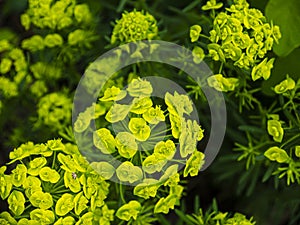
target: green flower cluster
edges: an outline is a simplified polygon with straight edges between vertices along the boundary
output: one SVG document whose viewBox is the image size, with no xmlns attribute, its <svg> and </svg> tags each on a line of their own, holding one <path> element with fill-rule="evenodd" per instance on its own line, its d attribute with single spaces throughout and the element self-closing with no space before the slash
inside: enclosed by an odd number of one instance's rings
<svg viewBox="0 0 300 225">
<path fill-rule="evenodd" d="M 287 75 L 285 80 L 281 81 L 279 84 L 274 87 L 274 92 L 288 99 L 287 103 L 283 107 L 287 115 L 289 115 L 289 118 L 293 118 L 293 114 L 295 115 L 295 119 L 289 125 L 283 121 L 279 120 L 279 114 L 270 114 L 267 123 L 267 130 L 269 135 L 273 137 L 274 145 L 269 148 L 264 152 L 264 156 L 270 160 L 276 162 L 278 166 L 273 173 L 273 175 L 276 175 L 280 178 L 286 177 L 288 186 L 292 183 L 296 182 L 300 185 L 300 164 L 299 159 L 300 155 L 299 134 L 292 135 L 288 133 L 285 134 L 285 130 L 299 129 L 300 123 L 299 112 L 300 108 L 296 106 L 295 102 L 300 99 L 300 79 L 297 83 L 291 78 Z M 280 143 L 280 146 L 275 145 L 275 143 Z"/>
<path fill-rule="evenodd" d="M 0 194 L 1 198 L 7 200 L 9 208 L 9 212 L 2 212 L 0 218 L 1 224 L 21 225 L 30 224 L 53 224 L 57 225 L 70 224 L 105 224 L 109 225 L 114 218 L 114 210 L 109 209 L 105 201 L 109 192 L 109 183 L 92 168 L 80 154 L 76 146 L 70 143 L 64 144 L 59 140 L 50 140 L 45 144 L 34 144 L 30 142 L 23 144 L 10 153 L 11 163 L 18 161 L 19 162 L 9 175 L 5 174 L 6 166 L 0 167 L 0 181 L 1 185 Z"/>
<path fill-rule="evenodd" d="M 224 5 L 215 1 L 208 1 L 206 5 L 202 7 L 202 10 L 212 10 L 213 24 L 208 36 L 201 34 L 203 28 L 199 25 L 193 25 L 190 29 L 190 39 L 197 44 L 193 50 L 194 62 L 199 64 L 205 57 L 205 52 L 198 44 L 203 45 L 202 41 L 204 37 L 210 42 L 206 45 L 207 51 L 207 56 L 221 63 L 219 73 L 208 79 L 208 85 L 219 91 L 227 92 L 234 91 L 237 87 L 241 88 L 245 88 L 244 77 L 234 78 L 233 77 L 227 78 L 222 75 L 222 71 L 223 67 L 227 67 L 231 70 L 233 66 L 239 68 L 244 71 L 251 71 L 251 79 L 255 81 L 261 78 L 265 80 L 269 79 L 275 58 L 269 59 L 265 57 L 268 51 L 272 50 L 273 44 L 281 38 L 281 34 L 278 26 L 268 23 L 264 15 L 258 9 L 250 8 L 246 0 L 237 0 L 232 2 L 234 3 L 224 12 L 220 12 L 215 16 L 215 10 L 220 8 Z"/>
<path fill-rule="evenodd" d="M 31 24 L 41 29 L 48 28 L 52 30 L 61 30 L 75 25 L 76 26 L 79 24 L 84 25 L 88 25 L 92 20 L 92 15 L 89 8 L 88 4 L 76 4 L 76 0 L 60 0 L 56 1 L 48 0 L 28 0 L 29 6 L 25 13 L 21 15 L 21 22 L 26 30 L 30 29 Z"/>
<path fill-rule="evenodd" d="M 151 201 L 154 205 L 154 213 L 167 213 L 178 204 L 184 188 L 179 184 L 180 180 L 179 168 L 185 166 L 183 176 L 196 176 L 204 162 L 204 154 L 197 150 L 197 142 L 203 138 L 203 131 L 197 121 L 185 118 L 193 112 L 193 103 L 187 96 L 174 92 L 174 94 L 166 93 L 163 105 L 155 105 L 151 97 L 153 87 L 149 81 L 139 78 L 133 78 L 125 90 L 113 85 L 106 88 L 98 102 L 79 114 L 74 126 L 74 131 L 84 136 L 85 132 L 89 131 L 89 124 L 94 119 L 106 120 L 109 124 L 93 132 L 93 143 L 96 150 L 95 154 L 110 155 L 119 161 L 116 167 L 114 160 L 98 162 L 96 171 L 108 179 L 116 179 L 121 185 L 128 184 L 135 185 L 126 188 L 129 193 L 133 194 L 139 201 L 134 200 L 126 201 L 121 191 L 121 198 L 124 198 L 124 205 L 117 211 L 116 215 L 119 219 L 127 221 L 136 220 L 141 220 L 142 208 L 140 204 L 141 199 Z M 161 195 L 158 201 L 154 199 Z M 101 127 L 106 123 L 100 122 Z M 91 113 L 95 108 L 95 114 Z"/>
<path fill-rule="evenodd" d="M 121 44 L 125 43 L 138 41 L 143 40 L 150 40 L 154 39 L 158 37 L 158 29 L 156 19 L 152 15 L 147 12 L 139 11 L 135 10 L 131 12 L 124 12 L 121 19 L 116 21 L 112 34 L 111 39 L 111 43 L 114 44 L 116 43 Z"/>
<path fill-rule="evenodd" d="M 40 99 L 38 104 L 37 107 L 38 107 L 37 111 L 38 117 L 37 121 L 35 125 L 38 127 L 38 126 L 45 125 L 49 127 L 50 129 L 58 131 L 62 131 L 67 125 L 71 124 L 72 100 L 65 95 L 65 94 L 57 92 L 49 94 L 48 94 L 44 96 Z"/>
</svg>

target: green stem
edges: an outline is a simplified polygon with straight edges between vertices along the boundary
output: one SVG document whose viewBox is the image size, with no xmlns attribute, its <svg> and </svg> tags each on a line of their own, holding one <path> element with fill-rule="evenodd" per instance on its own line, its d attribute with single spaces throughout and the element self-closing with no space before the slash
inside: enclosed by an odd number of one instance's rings
<svg viewBox="0 0 300 225">
<path fill-rule="evenodd" d="M 121 199 L 124 204 L 126 204 L 126 201 L 124 197 L 124 192 L 122 183 L 120 183 L 119 187 L 120 195 Z"/>
<path fill-rule="evenodd" d="M 280 148 L 282 148 L 287 145 L 287 144 L 300 137 L 300 134 L 299 134 L 295 136 L 294 136 L 281 145 Z"/>
</svg>

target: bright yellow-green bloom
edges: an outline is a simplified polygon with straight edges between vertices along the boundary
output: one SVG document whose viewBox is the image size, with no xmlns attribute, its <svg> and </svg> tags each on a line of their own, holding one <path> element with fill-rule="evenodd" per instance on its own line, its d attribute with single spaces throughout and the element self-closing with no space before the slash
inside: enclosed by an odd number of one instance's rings
<svg viewBox="0 0 300 225">
<path fill-rule="evenodd" d="M 42 167 L 44 167 L 47 163 L 47 161 L 45 157 L 38 157 L 29 162 L 28 173 L 29 174 L 33 176 L 37 176 Z"/>
<path fill-rule="evenodd" d="M 218 9 L 222 7 L 223 5 L 223 3 L 216 3 L 216 0 L 211 0 L 207 1 L 206 5 L 202 6 L 202 10 L 207 10 Z"/>
<path fill-rule="evenodd" d="M 174 114 L 170 114 L 169 116 L 171 124 L 172 136 L 177 139 L 179 138 L 181 131 L 181 119 L 178 115 Z"/>
<path fill-rule="evenodd" d="M 204 51 L 201 47 L 195 46 L 193 50 L 192 49 L 193 61 L 197 64 L 199 64 L 205 57 L 205 55 Z"/>
<path fill-rule="evenodd" d="M 73 201 L 75 203 L 74 210 L 76 215 L 80 215 L 82 211 L 83 211 L 89 207 L 87 205 L 89 201 L 88 200 L 84 195 L 83 192 L 79 192 L 81 193 L 78 193 L 75 197 Z"/>
<path fill-rule="evenodd" d="M 110 109 L 107 113 L 105 117 L 106 120 L 111 123 L 114 123 L 125 119 L 129 112 L 131 107 L 130 105 L 126 105 L 120 104 L 115 103 Z"/>
<path fill-rule="evenodd" d="M 182 117 L 184 113 L 185 114 L 190 115 L 190 114 L 193 110 L 193 104 L 191 100 L 187 95 L 179 94 L 178 94 L 175 90 L 174 95 L 171 95 L 168 91 L 165 95 L 165 102 L 168 107 L 168 111 L 172 114 L 177 115 L 180 117 Z"/>
<path fill-rule="evenodd" d="M 146 141 L 149 137 L 151 133 L 151 129 L 150 128 L 147 124 L 145 120 L 142 118 L 131 118 L 128 125 L 129 129 L 133 134 L 137 140 L 142 141 Z"/>
<path fill-rule="evenodd" d="M 63 218 L 61 217 L 53 224 L 56 225 L 73 225 L 77 222 L 75 220 L 72 216 L 68 216 Z"/>
<path fill-rule="evenodd" d="M 135 10 L 131 12 L 124 12 L 121 19 L 116 21 L 111 38 L 111 43 L 113 44 L 117 42 L 121 44 L 125 43 L 138 41 L 143 40 L 148 40 L 155 39 L 158 35 L 158 30 L 157 23 L 154 17 L 147 12 L 139 11 Z"/>
<path fill-rule="evenodd" d="M 0 73 L 5 74 L 9 72 L 11 68 L 12 64 L 12 60 L 11 60 L 7 58 L 3 58 L 1 61 L 0 66 Z"/>
<path fill-rule="evenodd" d="M 68 172 L 67 170 L 64 174 L 64 181 L 65 187 L 70 189 L 72 192 L 77 193 L 81 190 L 81 185 L 79 179 L 74 179 L 73 174 L 73 172 Z"/>
<path fill-rule="evenodd" d="M 221 74 L 217 74 L 212 76 L 211 76 L 207 78 L 208 85 L 213 88 L 219 91 L 225 92 L 232 91 L 239 85 L 239 79 L 237 78 L 226 78 Z"/>
<path fill-rule="evenodd" d="M 209 54 L 212 58 L 212 59 L 216 61 L 220 61 L 225 62 L 225 56 L 221 47 L 221 46 L 215 43 L 212 43 L 207 45 L 209 53 Z"/>
<path fill-rule="evenodd" d="M 13 185 L 17 187 L 21 186 L 24 181 L 26 180 L 26 176 L 27 170 L 26 166 L 22 164 L 18 164 L 16 168 L 12 171 L 12 181 Z"/>
<path fill-rule="evenodd" d="M 120 88 L 113 86 L 111 87 L 106 89 L 104 93 L 104 96 L 98 100 L 106 102 L 107 101 L 118 101 L 122 99 L 126 96 L 127 92 L 124 90 L 120 90 Z"/>
<path fill-rule="evenodd" d="M 137 219 L 138 215 L 140 212 L 142 208 L 141 204 L 137 201 L 133 200 L 122 206 L 117 210 L 116 215 L 119 219 L 126 221 L 129 221 L 132 217 L 135 221 Z"/>
<path fill-rule="evenodd" d="M 281 122 L 277 120 L 268 120 L 267 125 L 267 127 L 268 133 L 272 136 L 274 141 L 279 142 L 279 143 L 282 142 L 283 137 L 284 135 L 284 131 L 281 125 Z"/>
<path fill-rule="evenodd" d="M 136 153 L 138 149 L 138 146 L 135 140 L 135 136 L 130 133 L 126 132 L 119 132 L 116 137 L 115 139 L 116 143 L 116 146 L 118 149 L 119 154 L 123 157 L 128 158 L 132 158 Z"/>
<path fill-rule="evenodd" d="M 198 40 L 201 32 L 202 30 L 201 26 L 199 25 L 192 25 L 194 26 L 190 27 L 190 34 L 191 42 L 194 42 Z"/>
<path fill-rule="evenodd" d="M 142 164 L 143 168 L 144 171 L 150 174 L 155 173 L 153 172 L 158 172 L 162 171 L 162 169 L 167 162 L 167 160 L 165 156 L 160 154 L 155 153 L 151 155 L 147 157 L 146 157 Z"/>
<path fill-rule="evenodd" d="M 154 150 L 154 154 L 160 154 L 160 155 L 165 157 L 166 159 L 171 160 L 173 157 L 175 153 L 176 149 L 176 147 L 173 141 L 171 140 L 167 140 L 166 142 L 162 141 L 159 142 L 155 145 Z"/>
<path fill-rule="evenodd" d="M 44 43 L 47 47 L 52 48 L 57 46 L 61 46 L 63 43 L 63 38 L 58 34 L 49 34 L 45 37 L 44 42 Z"/>
<path fill-rule="evenodd" d="M 274 90 L 277 94 L 281 94 L 287 92 L 289 90 L 293 90 L 295 87 L 295 81 L 287 75 L 286 79 L 282 81 L 282 82 L 275 86 Z"/>
<path fill-rule="evenodd" d="M 255 81 L 262 77 L 263 78 L 266 80 L 269 79 L 271 72 L 272 67 L 273 69 L 273 63 L 275 59 L 273 58 L 268 61 L 267 60 L 269 59 L 265 58 L 260 64 L 254 66 L 251 73 L 252 79 L 254 81 Z"/>
<path fill-rule="evenodd" d="M 130 112 L 132 112 L 138 114 L 142 114 L 146 112 L 152 107 L 153 103 L 151 99 L 149 98 L 151 97 L 145 97 L 143 98 L 135 99 L 133 100 L 133 104 L 130 110 Z"/>
<path fill-rule="evenodd" d="M 93 162 L 90 164 L 93 169 L 102 177 L 105 179 L 109 179 L 114 175 L 115 171 L 115 168 L 109 163 L 104 161 L 102 162 Z"/>
<path fill-rule="evenodd" d="M 187 161 L 186 164 L 184 171 L 184 177 L 187 177 L 189 173 L 190 175 L 191 176 L 197 176 L 199 171 L 204 163 L 204 157 L 205 157 L 203 153 L 198 151 L 194 151 L 193 153 Z"/>
<path fill-rule="evenodd" d="M 53 224 L 55 220 L 55 216 L 53 212 L 49 210 L 39 209 L 34 209 L 34 210 L 30 212 L 30 218 L 37 221 L 41 224 L 46 224 L 44 225 Z"/>
<path fill-rule="evenodd" d="M 68 193 L 65 193 L 59 198 L 55 206 L 55 213 L 60 216 L 64 216 L 65 215 L 69 212 L 74 208 L 74 196 Z"/>
<path fill-rule="evenodd" d="M 136 98 L 143 97 L 149 97 L 152 93 L 153 89 L 151 84 L 149 81 L 139 78 L 137 79 L 133 79 L 129 84 L 127 90 L 130 96 L 131 95 L 133 97 L 138 97 Z"/>
<path fill-rule="evenodd" d="M 134 189 L 134 195 L 141 197 L 145 199 L 149 199 L 151 197 L 155 197 L 158 189 L 160 186 L 160 185 L 157 180 L 150 178 L 146 179 L 144 179 L 142 183 L 138 184 Z"/>
<path fill-rule="evenodd" d="M 134 166 L 131 162 L 127 161 L 123 162 L 116 170 L 117 177 L 118 177 L 120 181 L 125 182 L 133 183 L 142 179 L 143 178 L 143 174 L 141 169 L 137 166 Z"/>
<path fill-rule="evenodd" d="M 166 214 L 170 212 L 169 211 L 170 209 L 174 209 L 174 207 L 177 201 L 177 196 L 175 195 L 169 195 L 165 198 L 160 198 L 160 199 L 156 204 L 154 208 L 154 213 L 162 213 Z"/>
<path fill-rule="evenodd" d="M 39 175 L 41 179 L 42 180 L 48 182 L 48 181 L 52 183 L 57 183 L 57 182 L 60 178 L 60 177 L 59 173 L 55 170 L 50 168 L 51 167 L 44 167 L 39 171 Z"/>
<path fill-rule="evenodd" d="M 9 208 L 13 213 L 14 215 L 18 216 L 22 214 L 24 212 L 25 208 L 25 198 L 22 192 L 14 190 L 10 195 L 8 198 L 7 203 L 8 201 Z"/>
<path fill-rule="evenodd" d="M 116 146 L 116 142 L 113 135 L 111 134 L 110 130 L 109 130 L 105 128 L 101 128 L 94 132 L 93 136 L 93 140 L 94 144 L 97 148 L 101 150 L 102 153 L 106 154 L 110 154 L 116 151 L 115 146 Z"/>
<path fill-rule="evenodd" d="M 22 48 L 30 51 L 33 52 L 41 50 L 43 50 L 45 46 L 44 43 L 44 38 L 39 35 L 35 35 L 31 37 L 22 41 Z"/>
<path fill-rule="evenodd" d="M 51 194 L 42 192 L 43 191 L 37 191 L 32 194 L 29 199 L 31 204 L 36 207 L 43 209 L 49 209 L 52 205 L 53 207 L 53 202 Z"/>
<path fill-rule="evenodd" d="M 163 111 L 162 111 L 160 106 L 155 106 L 155 108 L 151 107 L 152 108 L 147 109 L 147 111 L 143 113 L 142 117 L 149 123 L 152 124 L 157 124 L 162 121 L 165 121 L 165 117 Z"/>
<path fill-rule="evenodd" d="M 288 162 L 290 158 L 289 157 L 286 152 L 286 151 L 280 148 L 275 146 L 270 148 L 264 153 L 265 157 L 266 157 L 270 160 L 273 161 L 277 161 L 279 163 L 283 163 Z"/>
</svg>

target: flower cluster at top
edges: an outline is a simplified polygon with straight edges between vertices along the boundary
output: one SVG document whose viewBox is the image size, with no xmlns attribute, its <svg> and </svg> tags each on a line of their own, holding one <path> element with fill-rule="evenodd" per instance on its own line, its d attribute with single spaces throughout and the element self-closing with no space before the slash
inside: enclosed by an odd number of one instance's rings
<svg viewBox="0 0 300 225">
<path fill-rule="evenodd" d="M 208 54 L 214 61 L 219 61 L 223 64 L 226 64 L 241 68 L 243 70 L 251 70 L 251 77 L 253 81 L 255 81 L 262 78 L 266 80 L 269 79 L 273 65 L 274 59 L 268 59 L 265 54 L 272 49 L 274 41 L 276 44 L 281 37 L 281 34 L 278 26 L 268 23 L 265 17 L 260 10 L 253 8 L 249 8 L 249 4 L 244 0 L 235 0 L 233 4 L 223 12 L 218 13 L 213 19 L 213 25 L 208 38 L 210 42 L 207 46 Z M 227 78 L 219 72 L 216 76 L 210 78 L 209 85 L 220 91 L 233 91 L 240 83 L 238 78 L 231 77 Z M 207 37 L 201 34 L 202 29 L 200 25 L 195 25 L 190 28 L 190 34 L 191 42 L 195 42 L 199 41 L 199 37 Z M 204 10 L 213 10 L 222 7 L 222 4 L 212 0 L 207 2 L 206 6 L 201 7 Z M 204 52 L 199 46 L 195 46 L 193 53 L 196 55 L 195 60 L 200 62 L 205 57 Z"/>
<path fill-rule="evenodd" d="M 135 10 L 131 12 L 126 12 L 122 13 L 122 18 L 119 20 L 117 20 L 112 33 L 111 40 L 112 44 L 116 43 L 120 44 L 138 41 L 143 40 L 150 40 L 154 39 L 158 37 L 158 29 L 156 19 L 152 15 L 147 12 L 139 11 Z"/>
<path fill-rule="evenodd" d="M 64 144 L 59 140 L 50 140 L 44 144 L 36 144 L 29 142 L 20 146 L 10 153 L 11 163 L 19 162 L 9 175 L 5 174 L 6 166 L 0 167 L 0 197 L 8 201 L 9 212 L 1 212 L 0 219 L 1 224 L 18 225 L 28 225 L 53 224 L 57 225 L 70 224 L 90 224 L 94 223 L 108 225 L 114 218 L 114 211 L 108 207 L 105 201 L 109 193 L 109 183 L 93 169 L 81 155 L 78 150 L 77 146 L 69 143 Z"/>
<path fill-rule="evenodd" d="M 100 162 L 99 173 L 108 179 L 112 179 L 119 183 L 127 185 L 127 190 L 131 190 L 131 194 L 122 197 L 134 194 L 135 196 L 146 200 L 161 196 L 154 204 L 154 213 L 167 213 L 177 205 L 182 194 L 183 188 L 179 183 L 180 177 L 179 170 L 184 167 L 183 176 L 196 176 L 204 162 L 204 154 L 197 150 L 197 142 L 203 138 L 203 130 L 197 121 L 185 117 L 191 114 L 193 110 L 193 104 L 187 95 L 176 93 L 165 93 L 164 105 L 154 105 L 154 100 L 150 99 L 154 88 L 148 80 L 134 77 L 125 90 L 113 85 L 106 88 L 98 102 L 79 114 L 73 130 L 84 137 L 92 120 L 97 119 L 108 122 L 107 126 L 103 127 L 104 122 L 100 122 L 101 127 L 93 132 L 94 154 L 103 155 L 103 159 L 108 155 L 113 157 L 109 160 Z M 136 219 L 137 213 L 130 215 L 117 213 L 118 218 L 125 220 Z M 136 207 L 140 210 L 137 203 L 130 202 L 123 206 L 124 210 L 131 207 Z"/>
<path fill-rule="evenodd" d="M 89 8 L 87 4 L 76 4 L 76 0 L 60 0 L 56 1 L 50 0 L 28 0 L 29 6 L 27 12 L 21 15 L 21 22 L 26 30 L 30 29 L 31 24 L 41 29 L 48 28 L 52 30 L 61 30 L 69 27 L 75 24 L 80 24 L 86 26 L 92 21 L 92 15 Z"/>
</svg>

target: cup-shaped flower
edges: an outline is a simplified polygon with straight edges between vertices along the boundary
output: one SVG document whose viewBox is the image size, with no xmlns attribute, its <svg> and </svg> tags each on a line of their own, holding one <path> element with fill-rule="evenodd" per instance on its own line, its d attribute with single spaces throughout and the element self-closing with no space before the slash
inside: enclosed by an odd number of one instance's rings
<svg viewBox="0 0 300 225">
<path fill-rule="evenodd" d="M 205 54 L 203 49 L 201 47 L 195 46 L 192 51 L 193 59 L 194 63 L 198 64 L 205 58 Z"/>
<path fill-rule="evenodd" d="M 225 57 L 222 49 L 221 46 L 215 43 L 212 43 L 207 45 L 209 53 L 209 54 L 215 62 L 216 61 L 220 61 L 225 62 Z"/>
<path fill-rule="evenodd" d="M 149 97 L 152 93 L 153 89 L 151 84 L 149 81 L 139 78 L 137 79 L 133 79 L 129 84 L 127 90 L 132 97 L 138 97 L 136 98 L 145 97 Z"/>
<path fill-rule="evenodd" d="M 98 100 L 105 102 L 108 101 L 118 101 L 122 99 L 126 96 L 127 92 L 124 90 L 120 90 L 120 88 L 113 86 L 111 88 L 107 88 L 104 93 L 104 96 Z"/>
<path fill-rule="evenodd" d="M 45 46 L 49 47 L 50 48 L 56 47 L 57 46 L 61 46 L 63 43 L 63 39 L 59 34 L 55 33 L 56 34 L 49 34 L 45 37 L 44 42 Z"/>
<path fill-rule="evenodd" d="M 74 196 L 68 193 L 65 193 L 60 197 L 56 203 L 55 208 L 55 213 L 60 216 L 64 216 L 71 211 L 74 207 Z"/>
<path fill-rule="evenodd" d="M 148 126 L 146 121 L 142 118 L 131 118 L 128 125 L 129 129 L 133 134 L 135 138 L 139 141 L 146 141 L 149 137 L 151 133 L 151 130 L 149 126 Z"/>
<path fill-rule="evenodd" d="M 59 173 L 55 170 L 50 168 L 51 167 L 44 167 L 39 171 L 39 175 L 41 179 L 41 180 L 52 183 L 57 183 L 60 178 L 60 177 Z"/>
<path fill-rule="evenodd" d="M 155 197 L 158 189 L 160 186 L 159 181 L 151 178 L 147 178 L 149 179 L 144 179 L 142 183 L 138 184 L 134 189 L 134 195 L 138 196 L 145 199 L 149 199 L 151 197 Z"/>
<path fill-rule="evenodd" d="M 109 163 L 104 161 L 102 162 L 92 162 L 90 165 L 100 176 L 107 180 L 111 178 L 114 174 L 115 172 L 115 168 Z"/>
<path fill-rule="evenodd" d="M 132 112 L 138 114 L 142 114 L 146 112 L 150 109 L 153 104 L 152 99 L 151 101 L 150 97 L 141 97 L 143 98 L 138 98 L 134 99 L 133 104 L 130 110 L 130 112 Z"/>
<path fill-rule="evenodd" d="M 191 100 L 187 95 L 179 94 L 175 91 L 173 96 L 168 91 L 165 95 L 165 102 L 168 107 L 168 111 L 172 114 L 173 114 L 177 115 L 181 117 L 184 114 L 190 115 L 190 114 L 193 110 L 193 104 Z"/>
<path fill-rule="evenodd" d="M 13 213 L 14 215 L 19 216 L 24 212 L 25 208 L 25 198 L 22 192 L 15 190 L 13 190 L 11 194 L 9 196 L 7 201 L 9 206 L 9 208 Z"/>
<path fill-rule="evenodd" d="M 281 122 L 277 120 L 268 120 L 267 125 L 267 127 L 268 133 L 272 136 L 274 141 L 279 142 L 279 143 L 282 142 L 283 137 L 284 135 L 284 131 L 281 125 Z"/>
<path fill-rule="evenodd" d="M 293 90 L 295 87 L 295 81 L 287 75 L 286 79 L 281 82 L 277 85 L 276 85 L 274 89 L 275 93 L 280 94 L 287 92 L 289 90 Z"/>
<path fill-rule="evenodd" d="M 271 74 L 271 70 L 273 67 L 273 63 L 275 59 L 273 58 L 268 61 L 268 60 L 266 57 L 262 62 L 257 65 L 254 66 L 251 73 L 252 80 L 255 81 L 262 77 L 263 78 L 266 80 L 269 79 L 269 78 Z"/>
<path fill-rule="evenodd" d="M 29 167 L 27 173 L 33 176 L 37 176 L 42 167 L 44 167 L 47 163 L 47 161 L 45 157 L 39 157 L 35 158 L 29 162 Z"/>
<path fill-rule="evenodd" d="M 151 174 L 155 172 L 160 172 L 167 162 L 167 160 L 165 156 L 160 154 L 154 153 L 153 154 L 145 158 L 145 159 L 142 164 L 143 170 L 148 173 Z"/>
<path fill-rule="evenodd" d="M 69 155 L 64 155 L 63 153 L 59 153 L 57 157 L 59 161 L 62 165 L 60 167 L 64 170 L 70 172 L 74 172 L 76 169 L 75 163 L 71 156 Z"/>
<path fill-rule="evenodd" d="M 34 210 L 30 212 L 30 216 L 31 220 L 35 220 L 39 222 L 39 224 L 43 224 L 48 225 L 53 224 L 55 220 L 55 216 L 53 212 L 50 210 L 38 209 L 34 209 Z"/>
<path fill-rule="evenodd" d="M 75 207 L 74 205 L 75 210 L 75 214 L 77 215 L 81 215 L 79 214 L 89 207 L 87 205 L 89 201 L 88 200 L 84 195 L 83 192 L 79 192 L 81 193 L 78 193 L 75 197 L 73 201 L 74 201 Z"/>
<path fill-rule="evenodd" d="M 125 158 L 132 158 L 136 153 L 138 149 L 138 146 L 135 140 L 135 136 L 130 133 L 126 132 L 119 132 L 116 137 L 115 139 L 117 148 L 120 155 Z"/>
<path fill-rule="evenodd" d="M 226 43 L 222 45 L 222 50 L 224 53 L 225 58 L 229 58 L 233 60 L 234 61 L 238 61 L 236 60 L 240 59 L 242 52 L 241 48 L 231 43 Z"/>
<path fill-rule="evenodd" d="M 157 124 L 162 121 L 165 121 L 165 117 L 163 111 L 162 111 L 160 106 L 155 106 L 155 108 L 153 107 L 149 108 L 146 112 L 144 112 L 142 116 L 148 123 L 153 124 Z"/>
<path fill-rule="evenodd" d="M 154 213 L 161 213 L 168 214 L 170 209 L 174 209 L 175 205 L 177 201 L 177 196 L 175 195 L 169 195 L 165 198 L 160 198 L 160 199 L 155 205 L 154 209 Z"/>
<path fill-rule="evenodd" d="M 65 187 L 69 188 L 72 192 L 76 193 L 80 191 L 81 190 L 81 186 L 79 181 L 80 180 L 75 177 L 74 178 L 74 174 L 75 173 L 71 172 L 66 171 L 64 174 L 64 181 Z"/>
<path fill-rule="evenodd" d="M 176 149 L 174 142 L 171 140 L 167 140 L 166 142 L 162 141 L 159 142 L 155 145 L 154 150 L 154 154 L 158 154 L 164 156 L 166 159 L 171 160 L 173 157 L 175 153 Z"/>
<path fill-rule="evenodd" d="M 116 213 L 116 216 L 120 219 L 125 221 L 129 221 L 132 217 L 135 221 L 137 219 L 138 215 L 140 212 L 142 208 L 141 204 L 137 201 L 133 200 L 125 204 L 118 209 Z"/>
<path fill-rule="evenodd" d="M 191 42 L 196 42 L 199 38 L 200 34 L 202 30 L 201 26 L 199 25 L 194 25 L 190 27 L 190 34 Z"/>
<path fill-rule="evenodd" d="M 123 162 L 116 170 L 117 177 L 118 177 L 120 181 L 125 182 L 133 183 L 138 181 L 142 179 L 143 177 L 143 173 L 141 169 L 137 166 L 134 166 L 131 162 L 127 161 Z"/>
<path fill-rule="evenodd" d="M 41 184 L 41 180 L 36 177 L 32 176 L 28 176 L 24 182 L 23 181 L 23 185 L 22 185 L 25 190 L 25 194 L 27 198 L 30 198 L 31 195 L 36 192 L 41 191 L 42 191 Z"/>
<path fill-rule="evenodd" d="M 219 91 L 225 92 L 232 91 L 239 85 L 239 80 L 236 78 L 226 78 L 221 74 L 217 74 L 212 76 L 211 76 L 207 78 L 208 85 L 213 88 Z"/>
<path fill-rule="evenodd" d="M 124 120 L 125 118 L 128 114 L 130 110 L 131 106 L 129 105 L 119 104 L 115 103 L 110 109 L 107 113 L 105 117 L 105 118 L 108 122 L 113 123 Z"/>
<path fill-rule="evenodd" d="M 48 209 L 53 206 L 53 202 L 51 194 L 42 192 L 43 191 L 37 191 L 32 194 L 29 199 L 30 203 L 34 206 L 43 209 Z"/>
<path fill-rule="evenodd" d="M 279 163 L 284 163 L 289 161 L 289 159 L 290 159 L 285 150 L 275 146 L 270 148 L 263 154 L 270 160 L 273 161 L 277 161 Z"/>
<path fill-rule="evenodd" d="M 204 155 L 203 153 L 198 151 L 194 151 L 193 153 L 187 161 L 186 164 L 183 175 L 186 177 L 190 174 L 190 176 L 197 176 L 199 171 L 204 163 Z"/>
<path fill-rule="evenodd" d="M 12 181 L 13 185 L 17 187 L 21 186 L 24 181 L 25 181 L 26 177 L 27 170 L 26 166 L 22 164 L 18 164 L 14 170 L 12 172 Z"/>
<path fill-rule="evenodd" d="M 223 3 L 219 2 L 220 3 L 216 3 L 216 0 L 211 0 L 207 1 L 206 5 L 202 6 L 202 8 L 200 9 L 205 10 L 209 10 L 218 9 L 222 7 L 223 5 Z"/>
<path fill-rule="evenodd" d="M 111 154 L 116 151 L 115 146 L 116 146 L 116 142 L 113 135 L 111 134 L 110 130 L 109 130 L 105 128 L 100 128 L 93 133 L 93 140 L 94 144 L 102 153 L 107 154 Z"/>
<path fill-rule="evenodd" d="M 3 211 L 5 212 L 1 212 L 0 215 L 0 224 L 3 225 L 17 225 L 17 224 L 19 225 L 20 221 L 19 219 L 18 223 L 10 214 L 10 213 Z M 26 224 L 20 224 L 23 225 L 28 225 Z"/>
</svg>

